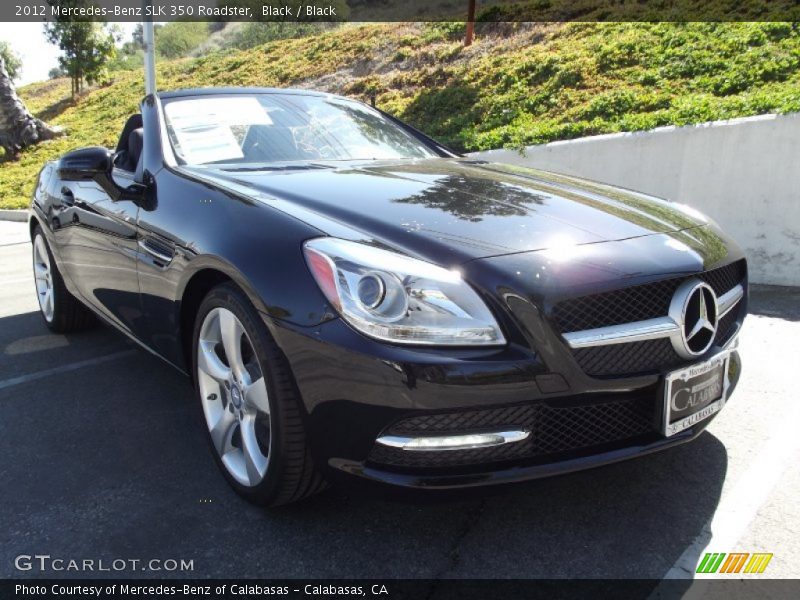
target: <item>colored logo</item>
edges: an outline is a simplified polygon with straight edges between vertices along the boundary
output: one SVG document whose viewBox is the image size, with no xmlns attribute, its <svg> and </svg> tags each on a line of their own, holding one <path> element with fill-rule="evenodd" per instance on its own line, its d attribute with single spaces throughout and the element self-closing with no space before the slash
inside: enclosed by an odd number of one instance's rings
<svg viewBox="0 0 800 600">
<path fill-rule="evenodd" d="M 697 567 L 696 573 L 711 574 L 717 573 L 724 574 L 736 574 L 740 573 L 753 574 L 760 574 L 764 572 L 773 556 L 773 553 L 706 553 L 702 560 Z"/>
</svg>

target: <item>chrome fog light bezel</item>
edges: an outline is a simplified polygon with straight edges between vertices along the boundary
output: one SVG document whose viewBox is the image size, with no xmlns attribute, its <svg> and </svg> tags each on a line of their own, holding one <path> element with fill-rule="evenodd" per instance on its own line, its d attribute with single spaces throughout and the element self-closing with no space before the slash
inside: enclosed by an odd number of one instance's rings
<svg viewBox="0 0 800 600">
<path fill-rule="evenodd" d="M 432 435 L 412 437 L 389 435 L 381 436 L 376 440 L 378 444 L 407 451 L 446 451 L 488 448 L 510 443 L 515 443 L 527 439 L 530 435 L 530 431 L 526 429 L 504 431 L 471 433 L 448 435 Z"/>
</svg>

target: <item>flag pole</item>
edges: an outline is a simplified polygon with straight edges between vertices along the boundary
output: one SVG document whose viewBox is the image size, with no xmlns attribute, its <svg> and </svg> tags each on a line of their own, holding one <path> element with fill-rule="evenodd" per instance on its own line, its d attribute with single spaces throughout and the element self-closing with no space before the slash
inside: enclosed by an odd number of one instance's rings
<svg viewBox="0 0 800 600">
<path fill-rule="evenodd" d="M 155 57 L 154 25 L 152 17 L 152 0 L 143 0 L 144 10 L 146 16 L 143 25 L 144 61 L 145 91 L 146 95 L 154 94 L 156 90 Z"/>
</svg>

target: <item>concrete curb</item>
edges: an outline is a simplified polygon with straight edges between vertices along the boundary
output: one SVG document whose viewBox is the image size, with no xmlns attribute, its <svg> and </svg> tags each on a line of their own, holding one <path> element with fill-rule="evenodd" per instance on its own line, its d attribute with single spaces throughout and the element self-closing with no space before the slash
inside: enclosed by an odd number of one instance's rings
<svg viewBox="0 0 800 600">
<path fill-rule="evenodd" d="M 0 209 L 0 220 L 20 222 L 26 222 L 28 219 L 28 214 L 29 214 L 27 210 L 22 210 Z"/>
</svg>

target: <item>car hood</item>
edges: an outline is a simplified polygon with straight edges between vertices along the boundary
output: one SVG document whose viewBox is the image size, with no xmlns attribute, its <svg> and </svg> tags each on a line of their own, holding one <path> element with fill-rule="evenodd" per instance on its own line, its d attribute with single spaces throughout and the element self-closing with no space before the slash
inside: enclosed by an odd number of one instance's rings
<svg viewBox="0 0 800 600">
<path fill-rule="evenodd" d="M 324 162 L 257 171 L 218 167 L 182 167 L 185 172 L 273 206 L 303 220 L 327 234 L 354 239 L 368 239 L 436 262 L 453 264 L 479 258 L 569 246 L 607 242 L 680 231 L 706 224 L 704 218 L 686 207 L 627 190 L 562 175 L 474 160 L 441 158 L 437 159 L 392 161 Z"/>
</svg>

